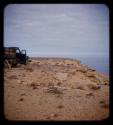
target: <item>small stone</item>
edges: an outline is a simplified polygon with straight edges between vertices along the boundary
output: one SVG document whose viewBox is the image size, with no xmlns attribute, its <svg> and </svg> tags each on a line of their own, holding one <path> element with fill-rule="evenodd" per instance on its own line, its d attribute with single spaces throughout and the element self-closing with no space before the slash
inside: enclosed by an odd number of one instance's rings
<svg viewBox="0 0 113 125">
<path fill-rule="evenodd" d="M 19 101 L 23 101 L 25 99 L 21 98 L 20 97 Z"/>
<path fill-rule="evenodd" d="M 61 108 L 59 109 L 63 108 L 63 105 L 58 105 L 57 108 Z"/>
</svg>

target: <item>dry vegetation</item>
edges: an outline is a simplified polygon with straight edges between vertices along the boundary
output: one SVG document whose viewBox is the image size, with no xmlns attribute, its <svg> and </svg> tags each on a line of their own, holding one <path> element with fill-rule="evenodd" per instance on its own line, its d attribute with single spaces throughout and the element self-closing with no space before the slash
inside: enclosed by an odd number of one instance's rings
<svg viewBox="0 0 113 125">
<path fill-rule="evenodd" d="M 52 86 L 48 88 L 47 93 L 58 94 L 63 94 L 63 92 L 56 87 Z"/>
<path fill-rule="evenodd" d="M 9 120 L 101 120 L 109 117 L 109 77 L 101 73 L 97 72 L 97 71 L 86 66 L 81 64 L 79 60 L 59 59 L 55 59 L 39 58 L 30 60 L 27 65 L 21 65 L 11 69 L 5 69 L 4 74 L 4 105 L 5 117 Z"/>
</svg>

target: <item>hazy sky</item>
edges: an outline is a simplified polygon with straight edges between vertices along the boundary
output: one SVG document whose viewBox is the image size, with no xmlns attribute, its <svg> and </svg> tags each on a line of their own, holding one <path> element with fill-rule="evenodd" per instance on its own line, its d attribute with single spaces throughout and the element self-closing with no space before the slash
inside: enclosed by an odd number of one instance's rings
<svg viewBox="0 0 113 125">
<path fill-rule="evenodd" d="M 5 8 L 4 13 L 4 46 L 16 46 L 21 48 L 22 49 L 26 49 L 29 56 L 69 56 L 67 57 L 74 56 L 72 57 L 81 56 L 108 56 L 109 52 L 109 9 L 103 4 L 10 4 Z"/>
</svg>

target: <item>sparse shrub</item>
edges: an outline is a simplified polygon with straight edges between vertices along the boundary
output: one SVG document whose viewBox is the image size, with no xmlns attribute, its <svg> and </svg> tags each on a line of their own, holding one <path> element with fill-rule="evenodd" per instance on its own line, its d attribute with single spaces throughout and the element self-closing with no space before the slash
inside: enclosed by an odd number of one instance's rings
<svg viewBox="0 0 113 125">
<path fill-rule="evenodd" d="M 97 90 L 101 88 L 102 87 L 98 85 L 88 84 L 87 86 L 88 88 L 93 90 Z"/>
<path fill-rule="evenodd" d="M 23 81 L 18 82 L 21 84 L 22 84 L 25 82 Z"/>
<path fill-rule="evenodd" d="M 91 81 L 96 83 L 100 83 L 101 82 L 97 79 L 95 78 L 90 78 Z"/>
<path fill-rule="evenodd" d="M 27 71 L 33 72 L 33 69 L 31 68 L 26 68 Z"/>
<path fill-rule="evenodd" d="M 50 120 L 50 116 L 47 116 L 46 119 Z"/>
<path fill-rule="evenodd" d="M 54 85 L 52 82 L 49 82 L 48 85 L 50 87 Z"/>
<path fill-rule="evenodd" d="M 109 108 L 109 104 L 104 100 L 102 100 L 99 102 L 102 108 Z"/>
<path fill-rule="evenodd" d="M 23 101 L 25 99 L 21 98 L 20 97 L 19 101 Z"/>
<path fill-rule="evenodd" d="M 100 106 L 103 108 L 109 108 L 109 104 L 105 103 Z"/>
<path fill-rule="evenodd" d="M 34 89 L 37 89 L 37 87 L 35 86 L 31 87 Z"/>
<path fill-rule="evenodd" d="M 57 85 L 60 86 L 61 84 L 61 82 L 58 82 Z"/>
<path fill-rule="evenodd" d="M 94 94 L 93 93 L 90 93 L 86 94 L 86 96 L 94 96 Z"/>
<path fill-rule="evenodd" d="M 27 75 L 23 74 L 22 73 L 22 77 L 25 77 Z"/>
<path fill-rule="evenodd" d="M 29 85 L 32 87 L 36 86 L 36 82 L 35 84 L 34 82 Z"/>
<path fill-rule="evenodd" d="M 74 75 L 77 73 L 75 72 L 70 73 L 73 75 Z"/>
<path fill-rule="evenodd" d="M 56 97 L 62 99 L 62 96 L 60 95 L 56 95 Z"/>
<path fill-rule="evenodd" d="M 29 58 L 28 62 L 32 62 L 31 58 L 30 60 Z"/>
<path fill-rule="evenodd" d="M 87 71 L 88 70 L 82 69 L 78 69 L 79 72 L 86 73 Z"/>
<path fill-rule="evenodd" d="M 10 79 L 17 79 L 17 76 L 16 75 L 12 75 L 12 76 L 7 77 Z"/>
<path fill-rule="evenodd" d="M 62 107 L 63 109 L 63 105 L 58 105 L 57 108 L 61 109 Z"/>
<path fill-rule="evenodd" d="M 22 92 L 21 96 L 25 96 L 27 94 L 23 93 Z"/>
<path fill-rule="evenodd" d="M 94 74 L 90 72 L 86 72 L 85 75 L 90 78 L 96 78 Z"/>
<path fill-rule="evenodd" d="M 58 114 L 51 114 L 51 117 L 58 117 Z"/>
<path fill-rule="evenodd" d="M 33 89 L 37 89 L 37 85 L 38 86 L 40 85 L 34 82 L 33 82 L 27 86 L 31 87 Z"/>
<path fill-rule="evenodd" d="M 99 104 L 102 104 L 106 102 L 103 100 L 99 102 L 101 103 Z"/>
<path fill-rule="evenodd" d="M 107 82 L 103 84 L 105 85 L 110 85 L 107 83 Z"/>
<path fill-rule="evenodd" d="M 79 86 L 77 87 L 76 88 L 76 89 L 85 90 L 84 86 Z"/>
<path fill-rule="evenodd" d="M 73 89 L 77 88 L 75 86 L 71 86 L 72 90 Z"/>
<path fill-rule="evenodd" d="M 53 86 L 51 87 L 49 87 L 47 92 L 49 93 L 58 94 L 63 94 L 63 92 L 57 88 Z"/>
</svg>

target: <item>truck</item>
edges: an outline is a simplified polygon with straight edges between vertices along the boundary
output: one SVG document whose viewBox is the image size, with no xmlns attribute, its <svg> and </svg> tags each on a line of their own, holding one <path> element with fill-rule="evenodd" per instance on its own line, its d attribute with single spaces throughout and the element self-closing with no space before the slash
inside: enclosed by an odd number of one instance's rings
<svg viewBox="0 0 113 125">
<path fill-rule="evenodd" d="M 27 61 L 29 58 L 26 54 L 26 50 L 20 50 L 19 47 L 4 47 L 4 61 L 6 61 L 11 65 L 9 66 L 14 67 L 18 64 L 22 64 L 26 65 Z"/>
</svg>

